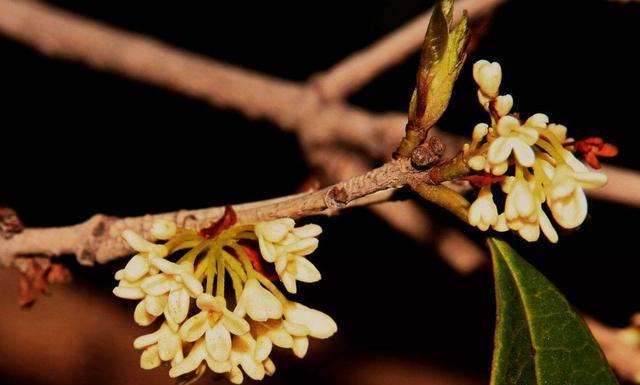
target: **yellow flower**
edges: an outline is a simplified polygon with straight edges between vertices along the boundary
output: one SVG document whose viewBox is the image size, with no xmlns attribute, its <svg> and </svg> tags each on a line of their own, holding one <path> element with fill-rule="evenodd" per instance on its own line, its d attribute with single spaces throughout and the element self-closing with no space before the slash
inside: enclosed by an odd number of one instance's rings
<svg viewBox="0 0 640 385">
<path fill-rule="evenodd" d="M 186 357 L 179 362 L 173 365 L 169 372 L 169 376 L 173 378 L 192 372 L 196 371 L 200 368 L 203 361 L 205 361 L 210 370 L 216 373 L 224 373 L 228 372 L 233 368 L 229 360 L 221 361 L 215 360 L 208 352 L 205 340 L 203 339 L 198 339 L 195 343 Z"/>
<path fill-rule="evenodd" d="M 295 225 L 294 219 L 289 218 L 283 218 L 267 222 L 261 222 L 255 225 L 255 233 L 258 238 L 261 253 L 264 259 L 269 262 L 274 262 L 277 255 L 276 247 L 278 243 L 282 242 L 293 229 Z"/>
<path fill-rule="evenodd" d="M 558 242 L 558 236 L 551 222 L 542 208 L 542 202 L 544 198 L 542 191 L 536 188 L 537 184 L 535 178 L 529 181 L 511 177 L 506 179 L 503 185 L 503 190 L 508 194 L 505 203 L 505 212 L 500 215 L 494 227 L 498 231 L 506 231 L 507 228 L 518 232 L 521 237 L 529 242 L 533 242 L 539 239 L 540 231 L 553 243 Z"/>
<path fill-rule="evenodd" d="M 189 310 L 190 298 L 195 298 L 203 292 L 201 283 L 193 274 L 193 265 L 186 263 L 179 265 L 164 259 L 157 258 L 152 261 L 152 265 L 162 272 L 143 279 L 140 283 L 140 288 L 145 294 L 144 300 L 139 303 L 134 312 L 134 318 L 138 324 L 145 326 L 151 323 L 159 314 L 164 314 L 165 318 L 175 330 L 186 318 Z"/>
<path fill-rule="evenodd" d="M 177 357 L 182 357 L 182 342 L 179 336 L 167 323 L 163 323 L 159 329 L 153 333 L 141 336 L 135 339 L 133 344 L 135 349 L 144 349 L 141 357 L 140 364 L 143 369 L 151 369 L 157 367 L 161 361 L 168 361 L 173 360 Z"/>
<path fill-rule="evenodd" d="M 243 317 L 247 313 L 251 319 L 258 321 L 265 321 L 268 319 L 278 319 L 282 317 L 283 311 L 282 305 L 278 299 L 269 291 L 260 285 L 256 278 L 249 278 L 245 284 L 244 288 L 234 311 L 238 316 Z"/>
<path fill-rule="evenodd" d="M 207 293 L 197 296 L 196 305 L 201 311 L 184 322 L 179 331 L 182 341 L 196 343 L 185 359 L 170 370 L 170 377 L 176 377 L 196 369 L 204 359 L 208 365 L 214 372 L 220 373 L 231 370 L 230 358 L 232 345 L 231 334 L 242 335 L 250 331 L 249 324 L 242 318 L 227 309 L 226 302 L 223 297 L 214 297 Z"/>
<path fill-rule="evenodd" d="M 287 290 L 291 293 L 297 293 L 296 281 L 307 282 L 315 282 L 321 279 L 320 273 L 310 261 L 304 257 L 314 252 L 318 245 L 317 237 L 322 231 L 319 225 L 311 224 L 296 228 L 295 223 L 290 217 L 267 222 L 262 222 L 255 225 L 255 232 L 258 238 L 261 253 L 264 259 L 275 264 L 276 271 Z"/>
<path fill-rule="evenodd" d="M 334 320 L 329 315 L 296 302 L 290 301 L 285 307 L 284 313 L 285 319 L 296 324 L 305 326 L 309 331 L 309 335 L 316 338 L 325 339 L 333 335 L 337 330 L 337 326 Z"/>
<path fill-rule="evenodd" d="M 583 222 L 587 214 L 587 202 L 583 187 L 598 187 L 606 184 L 606 176 L 603 174 L 592 172 L 585 170 L 581 172 L 575 172 L 572 168 L 567 165 L 560 165 L 555 169 L 551 185 L 549 189 L 547 203 L 556 222 L 565 228 L 570 229 L 577 227 Z"/>
<path fill-rule="evenodd" d="M 485 186 L 479 192 L 478 196 L 469 209 L 468 218 L 469 224 L 478 227 L 480 230 L 485 231 L 492 225 L 496 223 L 498 219 L 498 213 L 497 208 L 493 200 L 493 196 L 491 192 L 490 186 Z"/>
<path fill-rule="evenodd" d="M 491 164 L 500 164 L 505 162 L 513 152 L 518 163 L 523 166 L 528 167 L 533 166 L 535 159 L 535 155 L 531 146 L 535 144 L 538 139 L 539 134 L 535 127 L 520 124 L 519 120 L 511 116 L 503 116 L 498 122 L 496 130 L 499 136 L 490 143 L 488 153 L 488 159 Z"/>
<path fill-rule="evenodd" d="M 243 335 L 234 337 L 232 344 L 231 355 L 231 362 L 234 367 L 240 366 L 245 373 L 251 378 L 255 380 L 262 380 L 267 373 L 263 361 L 268 360 L 268 354 L 270 353 L 270 349 L 261 353 L 257 352 L 258 348 L 256 341 L 249 333 Z M 232 375 L 233 378 L 239 376 L 237 372 Z M 270 366 L 274 366 L 272 362 Z"/>
<path fill-rule="evenodd" d="M 138 252 L 138 253 L 131 258 L 123 270 L 124 278 L 128 281 L 132 282 L 140 279 L 149 273 L 153 273 L 150 263 L 154 258 L 164 258 L 168 253 L 167 248 L 163 245 L 156 244 L 149 242 L 133 231 L 129 230 L 125 230 L 122 234 L 123 238 L 131 248 Z"/>
</svg>

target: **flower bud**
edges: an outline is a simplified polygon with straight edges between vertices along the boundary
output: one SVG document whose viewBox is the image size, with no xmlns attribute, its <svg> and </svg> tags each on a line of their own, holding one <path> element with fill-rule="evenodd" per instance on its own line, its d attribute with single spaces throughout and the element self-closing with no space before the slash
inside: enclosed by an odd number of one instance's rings
<svg viewBox="0 0 640 385">
<path fill-rule="evenodd" d="M 473 65 L 473 76 L 480 89 L 487 97 L 492 98 L 497 97 L 499 88 L 502 78 L 502 74 L 500 64 L 496 62 L 490 63 L 485 60 L 480 60 Z"/>
</svg>

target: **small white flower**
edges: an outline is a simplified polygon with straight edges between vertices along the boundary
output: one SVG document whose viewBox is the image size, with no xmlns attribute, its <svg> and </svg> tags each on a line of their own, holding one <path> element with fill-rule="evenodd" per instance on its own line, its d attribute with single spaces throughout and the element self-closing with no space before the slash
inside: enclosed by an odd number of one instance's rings
<svg viewBox="0 0 640 385">
<path fill-rule="evenodd" d="M 188 355 L 178 363 L 172 366 L 169 372 L 169 376 L 173 378 L 198 370 L 201 366 L 202 362 L 205 361 L 208 367 L 215 373 L 226 373 L 233 369 L 229 360 L 223 361 L 218 361 L 212 358 L 207 349 L 206 344 L 204 339 L 200 339 L 195 342 Z"/>
<path fill-rule="evenodd" d="M 556 222 L 564 228 L 571 229 L 579 226 L 585 220 L 587 213 L 587 202 L 583 187 L 600 187 L 606 183 L 606 175 L 588 171 L 585 167 L 583 172 L 575 172 L 572 168 L 567 165 L 560 165 L 555 170 L 551 184 L 549 189 L 547 203 Z"/>
<path fill-rule="evenodd" d="M 227 309 L 225 300 L 221 297 L 214 297 L 208 294 L 202 294 L 197 298 L 196 305 L 201 311 L 197 314 L 187 319 L 180 328 L 179 333 L 184 342 L 196 342 L 188 356 L 180 363 L 171 369 L 170 376 L 175 377 L 194 370 L 204 359 L 213 371 L 220 373 L 231 370 L 230 358 L 232 345 L 231 334 L 240 335 L 248 333 L 250 329 L 249 324 L 242 318 Z"/>
<path fill-rule="evenodd" d="M 177 356 L 182 356 L 182 342 L 179 336 L 167 323 L 163 323 L 159 329 L 153 333 L 141 336 L 135 339 L 133 344 L 135 349 L 144 349 L 140 363 L 141 367 L 145 369 L 151 369 L 158 366 L 160 361 L 168 361 L 172 360 Z"/>
<path fill-rule="evenodd" d="M 485 231 L 491 226 L 497 223 L 498 219 L 498 213 L 497 208 L 493 200 L 493 196 L 491 192 L 490 186 L 485 186 L 480 191 L 476 200 L 472 204 L 469 209 L 468 218 L 469 224 L 478 227 L 480 230 Z"/>
<path fill-rule="evenodd" d="M 534 196 L 528 183 L 522 179 L 516 179 L 511 183 L 505 203 L 505 214 L 507 222 L 521 220 L 528 222 L 537 215 L 536 204 Z"/>
<path fill-rule="evenodd" d="M 190 298 L 195 298 L 202 293 L 202 285 L 193 275 L 193 266 L 187 263 L 179 265 L 161 258 L 153 258 L 150 266 L 157 272 L 135 281 L 128 281 L 125 276 L 126 268 L 117 272 L 116 277 L 120 282 L 113 292 L 117 297 L 129 299 L 141 299 L 134 311 L 134 321 L 141 326 L 146 326 L 154 322 L 157 317 L 164 314 L 167 322 L 176 330 L 179 324 L 186 318 L 189 308 Z"/>
<path fill-rule="evenodd" d="M 479 60 L 473 66 L 473 77 L 482 92 L 488 97 L 493 99 L 498 96 L 499 87 L 502 79 L 502 73 L 500 64 L 496 62 L 490 63 L 485 60 Z"/>
<path fill-rule="evenodd" d="M 248 333 L 243 335 L 234 337 L 232 344 L 231 355 L 231 362 L 234 367 L 240 366 L 245 373 L 251 378 L 255 380 L 262 380 L 266 373 L 263 363 L 261 363 L 269 357 L 266 357 L 261 360 L 256 359 L 256 350 L 257 344 L 255 339 Z"/>
<path fill-rule="evenodd" d="M 535 155 L 531 146 L 535 144 L 539 137 L 538 131 L 534 128 L 526 125 L 522 126 L 516 117 L 509 116 L 503 116 L 498 122 L 496 130 L 499 136 L 490 143 L 488 154 L 488 159 L 491 164 L 499 164 L 505 162 L 513 152 L 518 163 L 525 167 L 529 167 L 533 166 L 535 159 Z"/>
<path fill-rule="evenodd" d="M 285 319 L 294 323 L 305 326 L 309 331 L 309 335 L 316 338 L 325 339 L 331 337 L 337 330 L 337 326 L 335 322 L 331 317 L 324 313 L 315 309 L 310 308 L 297 302 L 290 301 L 285 307 L 284 313 L 285 315 Z"/>
<path fill-rule="evenodd" d="M 282 242 L 294 227 L 296 223 L 290 218 L 282 218 L 273 221 L 256 223 L 255 228 L 255 233 L 258 238 L 260 250 L 264 259 L 269 262 L 274 262 L 276 257 L 276 244 Z"/>
<path fill-rule="evenodd" d="M 282 317 L 283 311 L 282 305 L 278 299 L 268 290 L 261 286 L 259 282 L 254 278 L 249 278 L 246 282 L 238 303 L 234 311 L 238 316 L 243 317 L 246 312 L 252 320 L 259 321 L 265 321 L 268 319 L 278 319 Z"/>
<path fill-rule="evenodd" d="M 287 290 L 291 293 L 296 293 L 297 289 L 296 281 L 307 282 L 315 282 L 321 279 L 321 274 L 309 260 L 304 257 L 314 252 L 318 246 L 318 241 L 316 237 L 323 231 L 319 225 L 311 224 L 296 228 L 293 219 L 285 218 L 267 222 L 262 222 L 255 225 L 255 232 L 258 238 L 261 253 L 264 259 L 275 264 L 276 271 Z"/>
</svg>

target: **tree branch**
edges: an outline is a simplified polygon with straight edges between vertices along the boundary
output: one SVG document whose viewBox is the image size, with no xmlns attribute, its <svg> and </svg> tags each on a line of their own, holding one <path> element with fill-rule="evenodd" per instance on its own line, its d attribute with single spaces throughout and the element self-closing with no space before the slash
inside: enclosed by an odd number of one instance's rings
<svg viewBox="0 0 640 385">
<path fill-rule="evenodd" d="M 28 228 L 6 239 L 0 238 L 0 263 L 10 266 L 17 257 L 33 255 L 53 257 L 68 254 L 75 254 L 81 264 L 103 263 L 130 254 L 131 250 L 119 236 L 126 229 L 131 229 L 151 239 L 149 231 L 154 220 L 159 219 L 168 219 L 174 221 L 180 226 L 193 229 L 202 228 L 220 218 L 224 211 L 224 207 L 213 207 L 205 209 L 188 210 L 136 217 L 118 218 L 98 214 L 83 223 L 72 226 L 53 228 Z M 416 173 L 407 161 L 401 160 L 388 163 L 367 173 L 317 191 L 233 206 L 238 216 L 238 223 L 252 223 L 284 217 L 298 218 L 311 215 L 330 214 L 341 208 L 375 203 L 389 200 L 394 189 L 401 187 L 408 183 L 409 178 Z"/>
</svg>

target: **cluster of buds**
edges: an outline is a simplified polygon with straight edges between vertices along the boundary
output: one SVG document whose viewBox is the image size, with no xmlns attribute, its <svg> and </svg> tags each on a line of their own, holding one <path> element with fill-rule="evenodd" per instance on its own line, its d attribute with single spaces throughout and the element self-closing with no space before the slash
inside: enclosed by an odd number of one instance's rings
<svg viewBox="0 0 640 385">
<path fill-rule="evenodd" d="M 272 280 L 279 279 L 289 292 L 296 292 L 296 280 L 315 283 L 321 275 L 306 257 L 316 249 L 321 228 L 315 224 L 297 227 L 292 219 L 287 218 L 250 225 L 236 225 L 234 212 L 229 208 L 222 219 L 210 227 L 197 232 L 177 227 L 172 221 L 156 220 L 149 232 L 159 243 L 150 242 L 131 230 L 125 230 L 121 236 L 137 252 L 115 276 L 119 285 L 112 291 L 117 297 L 139 301 L 134 312 L 134 320 L 138 325 L 147 326 L 157 322 L 158 328 L 155 332 L 138 337 L 133 343 L 134 348 L 142 350 L 140 365 L 143 369 L 153 369 L 166 362 L 170 365 L 169 376 L 175 378 L 191 378 L 200 376 L 207 370 L 227 376 L 232 383 L 241 383 L 245 375 L 257 381 L 275 372 L 275 365 L 269 357 L 273 347 L 290 348 L 297 357 L 305 357 L 311 337 L 325 339 L 337 332 L 337 325 L 327 314 L 287 299 Z M 232 282 L 225 286 L 225 280 Z"/>
<path fill-rule="evenodd" d="M 470 207 L 468 217 L 469 223 L 484 231 L 492 228 L 497 231 L 513 230 L 526 240 L 532 242 L 538 239 L 541 231 L 553 243 L 557 242 L 558 234 L 543 207 L 545 203 L 556 223 L 563 228 L 572 229 L 580 226 L 587 216 L 587 200 L 583 189 L 599 187 L 608 181 L 604 174 L 591 171 L 573 155 L 575 151 L 604 156 L 613 154 L 612 145 L 607 145 L 608 151 L 602 151 L 603 145 L 597 148 L 593 145 L 586 150 L 580 149 L 588 146 L 567 137 L 567 128 L 559 124 L 550 124 L 547 116 L 541 113 L 535 114 L 523 121 L 517 114 L 510 114 L 513 104 L 512 95 L 500 95 L 499 91 L 502 75 L 499 63 L 482 60 L 473 65 L 473 76 L 478 86 L 478 100 L 490 116 L 491 124 L 479 123 L 473 128 L 472 143 L 464 147 L 470 169 L 483 174 L 488 183 L 481 187 L 477 198 Z M 493 198 L 492 182 L 500 181 L 502 190 L 506 195 L 504 210 L 501 214 Z"/>
</svg>

